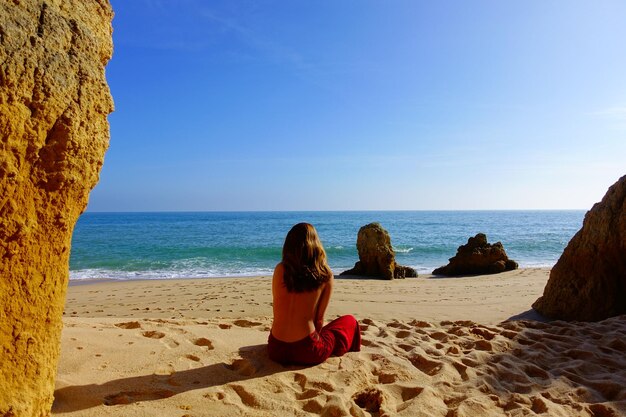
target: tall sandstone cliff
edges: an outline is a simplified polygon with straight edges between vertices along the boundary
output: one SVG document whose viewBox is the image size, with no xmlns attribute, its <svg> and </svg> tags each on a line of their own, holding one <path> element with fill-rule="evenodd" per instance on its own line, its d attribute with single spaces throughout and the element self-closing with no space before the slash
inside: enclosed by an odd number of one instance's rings
<svg viewBox="0 0 626 417">
<path fill-rule="evenodd" d="M 109 140 L 107 116 L 114 108 L 103 70 L 112 53 L 112 10 L 107 0 L 1 0 L 0 5 L 0 416 L 47 416 L 52 405 L 67 282 L 71 236 L 75 222 L 86 206 L 89 192 L 97 182 Z"/>
<path fill-rule="evenodd" d="M 569 242 L 562 255 L 552 270 L 543 294 L 533 305 L 536 310 L 547 317 L 566 320 L 589 321 L 596 321 L 617 315 L 626 314 L 626 176 L 622 176 L 607 192 L 602 201 L 594 205 L 586 215 L 582 227 Z"/>
</svg>

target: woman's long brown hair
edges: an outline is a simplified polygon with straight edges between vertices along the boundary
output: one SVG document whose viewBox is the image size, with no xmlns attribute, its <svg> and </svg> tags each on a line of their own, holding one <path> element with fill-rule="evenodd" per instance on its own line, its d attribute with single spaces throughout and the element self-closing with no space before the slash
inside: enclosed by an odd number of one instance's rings
<svg viewBox="0 0 626 417">
<path fill-rule="evenodd" d="M 285 239 L 282 254 L 282 263 L 284 270 L 283 280 L 289 292 L 303 292 L 315 290 L 330 279 L 333 275 L 327 263 L 327 259 L 326 254 L 315 229 L 311 224 L 305 223 L 298 223 L 289 231 Z"/>
</svg>

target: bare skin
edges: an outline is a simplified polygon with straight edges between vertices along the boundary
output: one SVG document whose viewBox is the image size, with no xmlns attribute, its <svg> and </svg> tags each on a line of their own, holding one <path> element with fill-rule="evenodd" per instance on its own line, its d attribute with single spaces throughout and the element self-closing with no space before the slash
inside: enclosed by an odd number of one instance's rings
<svg viewBox="0 0 626 417">
<path fill-rule="evenodd" d="M 315 290 L 301 293 L 288 292 L 283 280 L 284 267 L 279 262 L 274 271 L 272 284 L 273 302 L 273 314 L 274 318 L 271 333 L 276 339 L 286 342 L 293 342 L 301 340 L 317 330 L 322 329 L 324 322 L 324 315 L 330 300 L 333 284 L 333 278 Z"/>
</svg>

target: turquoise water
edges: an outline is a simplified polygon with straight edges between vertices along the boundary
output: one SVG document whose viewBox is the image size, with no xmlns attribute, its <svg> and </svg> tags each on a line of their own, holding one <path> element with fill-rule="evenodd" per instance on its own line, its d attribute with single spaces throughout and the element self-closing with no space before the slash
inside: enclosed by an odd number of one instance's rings
<svg viewBox="0 0 626 417">
<path fill-rule="evenodd" d="M 571 237 L 580 229 L 585 211 L 416 211 L 312 212 L 214 212 L 178 213 L 86 213 L 81 216 L 74 231 L 70 264 L 70 279 L 106 278 L 123 279 L 269 275 L 280 260 L 284 237 L 293 224 L 305 221 L 315 226 L 326 249 L 330 266 L 336 274 L 350 268 L 358 259 L 356 240 L 359 227 L 371 222 L 379 222 L 390 234 L 398 263 L 416 268 L 419 273 L 430 273 L 435 268 L 445 264 L 456 252 L 457 247 L 479 232 L 485 233 L 490 243 L 501 241 L 508 255 L 523 267 L 553 266 Z"/>
</svg>

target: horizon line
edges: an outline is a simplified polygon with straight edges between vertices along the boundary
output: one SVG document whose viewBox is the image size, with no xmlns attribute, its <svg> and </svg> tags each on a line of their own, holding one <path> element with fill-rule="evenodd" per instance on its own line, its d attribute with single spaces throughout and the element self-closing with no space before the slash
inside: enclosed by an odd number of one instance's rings
<svg viewBox="0 0 626 417">
<path fill-rule="evenodd" d="M 288 210 L 86 210 L 80 215 L 90 213 L 96 214 L 113 213 L 205 213 L 316 213 L 343 212 L 347 213 L 354 212 L 480 212 L 531 211 L 588 211 L 588 208 L 526 208 L 522 209 L 341 209 L 319 210 L 298 210 L 294 209 Z"/>
</svg>

